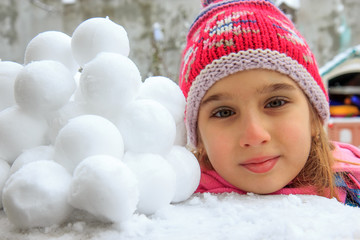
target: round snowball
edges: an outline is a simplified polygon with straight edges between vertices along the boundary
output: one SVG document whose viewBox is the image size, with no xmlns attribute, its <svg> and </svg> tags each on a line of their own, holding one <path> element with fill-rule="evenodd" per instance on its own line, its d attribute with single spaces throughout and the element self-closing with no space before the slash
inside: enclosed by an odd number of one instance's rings
<svg viewBox="0 0 360 240">
<path fill-rule="evenodd" d="M 156 101 L 148 99 L 144 99 L 142 100 L 136 100 L 127 105 L 123 112 L 118 124 L 120 131 L 123 135 L 126 150 L 141 153 L 146 153 L 167 154 L 170 150 L 174 142 L 176 134 L 176 127 L 174 119 L 166 108 Z"/>
<path fill-rule="evenodd" d="M 15 225 L 20 228 L 25 229 L 33 227 L 44 227 L 56 224 L 60 224 L 65 221 L 70 214 L 72 207 L 68 204 L 67 199 L 71 181 L 71 175 L 60 165 L 52 161 L 37 161 L 26 165 L 10 176 L 4 187 L 3 194 L 3 206 L 8 219 Z"/>
<path fill-rule="evenodd" d="M 167 161 L 171 164 L 176 174 L 176 188 L 175 195 L 172 202 L 180 202 L 185 200 L 189 198 L 195 191 L 199 185 L 201 172 L 199 164 L 195 156 L 189 151 L 184 147 L 178 146 L 174 146 L 171 151 L 166 157 Z"/>
<path fill-rule="evenodd" d="M 10 165 L 5 161 L 1 159 L 0 160 L 0 209 L 2 209 L 2 193 L 5 183 L 8 178 L 8 177 L 10 174 Z"/>
<path fill-rule="evenodd" d="M 28 44 L 25 50 L 24 64 L 27 64 L 33 61 L 47 60 L 51 60 L 58 61 L 65 65 L 73 75 L 78 71 L 79 67 L 74 58 L 72 54 L 71 43 L 71 37 L 66 34 L 62 32 L 56 31 L 47 31 L 39 34 L 32 39 Z"/>
<path fill-rule="evenodd" d="M 14 90 L 14 85 L 15 79 L 16 77 L 23 67 L 23 66 L 17 63 L 8 61 L 0 61 L 0 111 L 8 107 L 15 105 Z"/>
<path fill-rule="evenodd" d="M 73 55 L 76 60 L 80 66 L 84 66 L 88 62 L 94 58 L 98 53 L 103 52 L 111 52 L 121 54 L 128 57 L 130 49 L 129 42 L 126 30 L 122 26 L 115 23 L 107 18 L 92 18 L 83 22 L 77 27 L 73 33 L 71 43 Z"/>
<path fill-rule="evenodd" d="M 16 77 L 14 89 L 15 99 L 18 105 L 28 110 L 38 112 L 45 112 L 57 110 L 68 102 L 76 87 L 75 81 L 72 75 L 66 67 L 62 63 L 51 60 L 43 60 L 30 63 L 24 67 Z"/>
<path fill-rule="evenodd" d="M 176 135 L 174 143 L 174 145 L 185 146 L 187 142 L 187 137 L 186 126 L 184 121 L 180 121 L 176 123 Z"/>
<path fill-rule="evenodd" d="M 132 171 L 119 159 L 111 156 L 103 155 L 90 156 L 84 160 L 76 167 L 71 185 L 69 201 L 72 206 L 76 208 L 85 210 L 95 216 L 100 220 L 107 222 L 121 222 L 130 219 L 136 208 L 139 198 L 139 194 L 136 177 Z"/>
<path fill-rule="evenodd" d="M 11 165 L 17 157 L 21 154 L 23 150 L 35 147 L 40 145 L 44 145 L 46 141 L 47 124 L 45 120 L 29 114 L 25 112 L 20 108 L 16 106 L 5 109 L 0 112 L 0 159 L 4 159 Z"/>
<path fill-rule="evenodd" d="M 137 208 L 138 212 L 149 215 L 154 213 L 158 210 L 170 204 L 175 194 L 176 182 L 176 176 L 174 171 L 170 164 L 160 155 L 147 153 L 145 154 L 140 154 L 127 152 L 125 155 L 123 160 L 128 167 L 134 172 L 138 180 L 140 196 Z"/>
<path fill-rule="evenodd" d="M 47 115 L 47 121 L 49 126 L 48 131 L 48 136 L 52 144 L 53 143 L 54 144 L 56 138 L 59 132 L 69 121 L 71 119 L 79 116 L 88 114 L 88 111 L 86 109 L 86 105 L 82 102 L 74 101 L 70 101 L 61 108 L 59 110 L 55 111 L 50 114 Z"/>
<path fill-rule="evenodd" d="M 101 53 L 93 60 L 87 64 L 86 64 L 80 77 L 80 85 L 82 97 L 85 102 L 97 112 L 113 112 L 124 106 L 135 98 L 142 83 L 139 71 L 136 65 L 127 57 L 113 53 Z"/>
<path fill-rule="evenodd" d="M 110 155 L 121 159 L 124 153 L 124 145 L 122 136 L 116 126 L 108 120 L 102 117 L 94 115 L 81 115 L 70 120 L 60 131 L 55 141 L 55 148 L 54 159 L 71 172 L 73 172 L 74 168 L 83 160 L 89 156 L 101 154 Z"/>
<path fill-rule="evenodd" d="M 152 99 L 157 101 L 167 108 L 174 118 L 176 122 L 184 121 L 184 117 L 185 105 L 186 104 L 184 95 L 179 87 L 175 82 L 168 78 L 161 76 L 157 76 L 153 77 L 150 77 L 145 80 L 140 89 L 138 99 Z"/>
<path fill-rule="evenodd" d="M 54 151 L 54 147 L 50 145 L 42 145 L 44 146 L 39 146 L 29 149 L 27 149 L 20 154 L 15 160 L 12 165 L 10 170 L 10 174 L 12 174 L 18 170 L 23 166 L 29 163 L 41 160 L 52 160 L 53 158 Z"/>
</svg>

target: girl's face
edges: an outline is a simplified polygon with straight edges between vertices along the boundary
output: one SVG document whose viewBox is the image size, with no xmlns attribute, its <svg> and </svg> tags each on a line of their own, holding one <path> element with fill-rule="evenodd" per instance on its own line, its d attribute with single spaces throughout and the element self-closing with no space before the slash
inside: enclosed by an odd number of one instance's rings
<svg viewBox="0 0 360 240">
<path fill-rule="evenodd" d="M 277 72 L 257 69 L 241 72 L 225 77 L 213 85 L 207 92 L 202 100 L 199 111 L 198 126 L 200 143 L 204 148 L 215 171 L 227 181 L 239 189 L 260 194 L 272 193 L 284 187 L 295 178 L 304 166 L 308 158 L 311 144 L 311 125 L 309 105 L 303 92 L 292 79 Z"/>
</svg>

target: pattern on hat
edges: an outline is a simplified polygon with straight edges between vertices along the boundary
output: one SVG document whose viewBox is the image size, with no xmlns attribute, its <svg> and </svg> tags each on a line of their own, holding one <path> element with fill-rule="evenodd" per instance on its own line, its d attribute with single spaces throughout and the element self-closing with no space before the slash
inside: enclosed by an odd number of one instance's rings
<svg viewBox="0 0 360 240">
<path fill-rule="evenodd" d="M 179 84 L 187 100 L 186 117 L 186 122 L 188 134 L 188 144 L 195 147 L 197 143 L 197 116 L 200 103 L 207 90 L 218 80 L 239 71 L 254 69 L 264 69 L 273 70 L 287 75 L 295 81 L 308 97 L 320 116 L 325 123 L 329 115 L 328 97 L 320 76 L 318 70 L 315 59 L 306 42 L 295 28 L 290 20 L 275 6 L 268 0 L 229 0 L 225 1 L 215 1 L 204 9 L 193 23 L 188 34 L 187 43 L 183 53 L 183 59 L 180 71 Z"/>
</svg>

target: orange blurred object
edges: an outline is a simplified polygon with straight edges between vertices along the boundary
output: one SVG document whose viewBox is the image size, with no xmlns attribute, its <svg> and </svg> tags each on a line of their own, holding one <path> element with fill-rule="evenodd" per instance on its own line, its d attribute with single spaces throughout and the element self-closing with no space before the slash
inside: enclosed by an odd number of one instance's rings
<svg viewBox="0 0 360 240">
<path fill-rule="evenodd" d="M 350 105 L 339 105 L 335 106 L 330 106 L 330 115 L 336 117 L 349 117 L 356 116 L 359 114 L 359 110 L 356 106 Z"/>
</svg>

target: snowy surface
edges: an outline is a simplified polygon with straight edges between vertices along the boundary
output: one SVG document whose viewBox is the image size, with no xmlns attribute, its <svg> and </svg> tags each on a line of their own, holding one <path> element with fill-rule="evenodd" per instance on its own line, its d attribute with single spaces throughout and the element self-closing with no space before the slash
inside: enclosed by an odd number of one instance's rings
<svg viewBox="0 0 360 240">
<path fill-rule="evenodd" d="M 327 74 L 336 67 L 338 66 L 347 60 L 354 56 L 359 56 L 360 54 L 360 45 L 357 45 L 357 46 L 350 48 L 340 53 L 334 57 L 334 58 L 319 69 L 320 75 L 323 76 Z"/>
<path fill-rule="evenodd" d="M 25 52 L 25 62 L 23 66 L 8 62 L 0 62 L 0 81 L 6 84 L 0 84 L 4 91 L 14 92 L 14 96 L 6 94 L 5 104 L 0 110 L 0 205 L 10 222 L 23 230 L 38 227 L 46 228 L 56 224 L 67 224 L 72 212 L 82 211 L 92 215 L 94 220 L 101 222 L 122 224 L 131 219 L 134 213 L 152 214 L 174 202 L 180 202 L 189 198 L 196 189 L 200 179 L 200 168 L 196 159 L 190 151 L 185 148 L 186 138 L 184 119 L 185 99 L 178 85 L 171 79 L 161 76 L 148 77 L 144 83 L 137 66 L 128 56 L 129 50 L 129 41 L 125 29 L 106 18 L 93 18 L 85 21 L 77 27 L 71 37 L 56 31 L 49 31 L 39 34 L 29 42 Z M 81 70 L 72 75 L 73 61 L 77 62 L 75 69 L 82 65 Z M 79 215 L 78 221 L 85 221 L 84 216 Z"/>
<path fill-rule="evenodd" d="M 3 240 L 28 239 L 26 240 L 58 239 L 64 240 L 77 239 L 111 240 L 118 239 L 239 239 L 360 239 L 360 208 L 345 206 L 335 200 L 316 196 L 291 195 L 287 196 L 279 195 L 269 196 L 226 194 L 218 195 L 205 194 L 192 196 L 188 201 L 177 204 L 173 204 L 161 209 L 151 216 L 136 214 L 127 222 L 121 225 L 107 224 L 99 222 L 79 211 L 74 211 L 69 222 L 63 225 L 44 228 L 34 228 L 25 231 L 21 231 L 11 224 L 5 216 L 4 211 L 0 212 L 0 235 Z"/>
<path fill-rule="evenodd" d="M 345 207 L 337 201 L 315 196 L 269 196 L 225 194 L 221 195 L 192 195 L 200 181 L 200 169 L 196 158 L 185 148 L 186 136 L 184 121 L 185 100 L 179 87 L 170 79 L 160 76 L 150 77 L 143 82 L 137 67 L 127 56 L 129 49 L 127 35 L 124 29 L 107 19 L 94 18 L 87 21 L 76 29 L 71 37 L 52 31 L 37 36 L 28 47 L 26 52 L 30 62 L 14 69 L 6 63 L 0 65 L 0 75 L 6 89 L 14 88 L 15 103 L 12 95 L 6 95 L 8 104 L 0 112 L 0 189 L 3 211 L 0 207 L 0 240 L 17 239 L 101 239 L 292 239 L 360 239 L 360 208 Z M 83 69 L 72 77 L 71 69 L 74 64 L 66 65 L 73 57 Z M 65 36 L 56 42 L 48 41 L 57 35 Z M 111 41 L 122 37 L 119 45 Z M 64 51 L 51 51 L 60 47 Z"/>
</svg>

